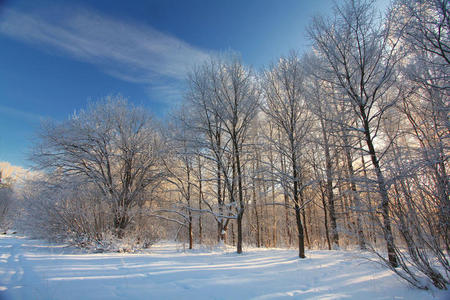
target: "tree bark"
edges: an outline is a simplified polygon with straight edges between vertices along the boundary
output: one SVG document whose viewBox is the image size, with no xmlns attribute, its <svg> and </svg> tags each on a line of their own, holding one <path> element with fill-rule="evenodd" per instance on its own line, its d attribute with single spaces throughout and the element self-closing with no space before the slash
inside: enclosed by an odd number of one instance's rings
<svg viewBox="0 0 450 300">
<path fill-rule="evenodd" d="M 243 194 L 242 179 L 242 175 L 239 149 L 237 144 L 235 140 L 234 142 L 236 166 L 236 167 L 238 182 L 238 190 L 239 208 L 237 216 L 237 224 L 238 228 L 237 239 L 237 252 L 238 254 L 242 253 L 242 219 L 244 212 L 245 207 L 244 203 Z"/>
<path fill-rule="evenodd" d="M 294 206 L 295 210 L 297 227 L 298 235 L 298 244 L 299 258 L 305 258 L 304 239 L 304 232 L 302 223 L 301 218 L 301 214 L 299 201 L 300 201 L 299 197 L 298 180 L 297 167 L 295 154 L 292 155 L 293 173 L 294 182 L 293 184 L 293 188 Z"/>
<path fill-rule="evenodd" d="M 360 106 L 360 110 L 363 122 L 365 138 L 368 149 L 371 159 L 373 165 L 376 173 L 379 193 L 381 197 L 381 214 L 383 218 L 383 227 L 384 237 L 387 244 L 388 259 L 390 264 L 395 268 L 398 267 L 397 256 L 395 252 L 395 248 L 394 239 L 391 226 L 391 222 L 389 214 L 389 199 L 387 191 L 384 177 L 382 173 L 370 133 L 369 123 L 363 106 Z"/>
<path fill-rule="evenodd" d="M 353 166 L 352 159 L 349 147 L 349 143 L 345 132 L 343 136 L 344 145 L 344 149 L 346 157 L 347 164 L 347 168 L 349 176 L 352 194 L 352 197 L 356 207 L 355 216 L 356 214 L 356 226 L 359 248 L 365 251 L 366 247 L 365 239 L 362 227 L 361 216 L 361 209 L 362 204 L 357 190 L 355 181 L 354 176 L 354 170 Z"/>
</svg>

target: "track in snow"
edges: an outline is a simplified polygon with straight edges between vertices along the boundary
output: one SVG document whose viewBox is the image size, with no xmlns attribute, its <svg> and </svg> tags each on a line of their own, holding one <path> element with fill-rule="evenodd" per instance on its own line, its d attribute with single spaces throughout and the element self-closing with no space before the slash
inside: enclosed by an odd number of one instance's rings
<svg viewBox="0 0 450 300">
<path fill-rule="evenodd" d="M 0 299 L 165 299 L 349 299 L 433 299 L 431 293 L 410 288 L 396 278 L 391 272 L 361 258 L 362 254 L 358 252 L 332 251 L 307 251 L 308 259 L 298 260 L 295 250 L 271 249 L 250 249 L 241 256 L 233 252 L 198 250 L 182 252 L 178 244 L 168 243 L 157 244 L 146 254 L 88 254 L 76 249 L 15 236 L 0 236 Z M 438 293 L 439 298 L 445 298 L 446 294 Z"/>
</svg>

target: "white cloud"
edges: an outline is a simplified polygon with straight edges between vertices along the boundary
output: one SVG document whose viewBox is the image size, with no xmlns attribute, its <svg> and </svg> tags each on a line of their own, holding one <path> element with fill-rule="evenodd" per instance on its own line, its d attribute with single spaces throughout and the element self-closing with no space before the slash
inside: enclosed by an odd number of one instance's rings
<svg viewBox="0 0 450 300">
<path fill-rule="evenodd" d="M 180 81 L 172 82 L 168 82 L 160 81 L 156 85 L 146 89 L 146 93 L 153 99 L 161 103 L 168 103 L 175 104 L 180 102 L 183 98 L 183 91 L 185 88 L 184 82 Z"/>
<path fill-rule="evenodd" d="M 2 105 L 0 105 L 0 116 L 1 114 L 14 117 L 32 123 L 37 123 L 44 119 L 45 117 L 41 115 L 33 113 L 6 106 Z"/>
<path fill-rule="evenodd" d="M 201 62 L 208 57 L 208 53 L 185 42 L 173 36 L 161 32 L 149 26 L 119 20 L 82 8 L 61 9 L 57 13 L 50 16 L 48 11 L 21 12 L 11 9 L 5 11 L 0 20 L 0 32 L 13 38 L 37 45 L 48 51 L 56 50 L 60 53 L 98 66 L 106 73 L 119 79 L 132 82 L 148 84 L 162 78 L 178 80 L 183 79 L 189 67 L 193 64 Z"/>
</svg>

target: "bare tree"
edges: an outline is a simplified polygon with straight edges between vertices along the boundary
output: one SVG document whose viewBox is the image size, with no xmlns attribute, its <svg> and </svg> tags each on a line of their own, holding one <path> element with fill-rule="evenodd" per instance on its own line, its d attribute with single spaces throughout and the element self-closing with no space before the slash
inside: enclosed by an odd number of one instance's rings
<svg viewBox="0 0 450 300">
<path fill-rule="evenodd" d="M 222 236 L 229 219 L 235 218 L 237 222 L 237 252 L 242 253 L 242 219 L 244 215 L 245 205 L 243 179 L 244 174 L 243 169 L 244 164 L 243 159 L 247 147 L 248 131 L 253 119 L 256 115 L 259 102 L 259 96 L 254 76 L 251 70 L 245 67 L 235 55 L 232 54 L 223 59 L 212 59 L 191 75 L 191 91 L 188 96 L 197 108 L 200 117 L 198 127 L 207 139 L 207 145 L 213 154 L 211 158 L 217 165 L 217 194 L 219 205 L 219 227 Z M 222 183 L 224 184 L 230 199 L 228 207 L 235 209 L 236 213 L 229 217 L 224 216 L 223 211 L 224 205 L 221 188 Z M 224 218 L 228 221 L 223 223 Z"/>
<path fill-rule="evenodd" d="M 336 198 L 334 194 L 335 182 L 337 181 L 335 169 L 337 164 L 333 156 L 332 149 L 337 150 L 336 144 L 333 140 L 333 132 L 336 136 L 335 122 L 333 122 L 335 114 L 337 113 L 333 112 L 334 108 L 331 102 L 327 101 L 330 97 L 326 96 L 330 89 L 329 84 L 316 78 L 310 78 L 309 81 L 308 89 L 305 88 L 307 95 L 310 99 L 308 107 L 314 114 L 317 120 L 317 129 L 319 137 L 314 140 L 319 144 L 323 151 L 325 168 L 325 178 L 324 182 L 325 192 L 328 202 L 326 206 L 329 212 L 332 248 L 336 250 L 339 246 L 339 236 L 337 226 L 337 220 L 335 206 L 335 202 Z M 327 236 L 328 234 L 328 227 L 327 229 Z"/>
<path fill-rule="evenodd" d="M 304 76 L 299 59 L 295 53 L 291 53 L 288 57 L 280 59 L 279 63 L 268 70 L 264 71 L 262 86 L 264 93 L 265 100 L 263 108 L 270 121 L 280 128 L 281 139 L 277 140 L 273 139 L 271 141 L 277 151 L 289 161 L 289 168 L 290 174 L 279 171 L 277 175 L 281 183 L 282 181 L 293 201 L 296 217 L 298 236 L 299 258 L 305 258 L 304 247 L 304 229 L 301 218 L 301 211 L 304 207 L 305 203 L 303 189 L 303 171 L 301 161 L 302 150 L 306 145 L 306 137 L 310 128 L 310 114 L 307 109 L 304 97 Z"/>
<path fill-rule="evenodd" d="M 178 207 L 174 207 L 174 211 L 178 216 L 182 216 L 187 226 L 189 245 L 189 249 L 193 249 L 193 215 L 194 207 L 193 202 L 194 196 L 193 189 L 197 186 L 194 181 L 195 174 L 194 165 L 196 162 L 196 143 L 193 137 L 194 131 L 190 130 L 188 123 L 190 121 L 188 115 L 188 108 L 182 107 L 174 115 L 173 120 L 168 128 L 169 142 L 171 147 L 170 154 L 167 159 L 163 159 L 165 168 L 167 172 L 166 180 L 174 187 L 184 201 Z M 164 212 L 171 212 L 169 209 Z"/>
<path fill-rule="evenodd" d="M 8 215 L 12 205 L 13 197 L 13 193 L 11 185 L 11 183 L 6 181 L 1 175 L 1 169 L 0 172 L 0 224 L 0 228 L 7 230 L 8 224 L 10 220 L 8 220 Z"/>
<path fill-rule="evenodd" d="M 249 129 L 258 110 L 259 102 L 259 91 L 256 84 L 254 75 L 251 70 L 243 66 L 241 61 L 234 55 L 225 61 L 219 62 L 215 71 L 212 75 L 213 90 L 216 101 L 213 108 L 217 113 L 223 125 L 224 130 L 229 137 L 231 145 L 229 150 L 232 155 L 232 177 L 226 183 L 232 205 L 235 205 L 237 212 L 237 252 L 242 254 L 242 220 L 244 213 L 246 203 L 244 199 L 244 175 L 243 168 L 244 164 L 243 160 L 246 149 L 246 142 L 248 138 Z M 234 185 L 236 185 L 237 197 L 235 195 Z"/>
<path fill-rule="evenodd" d="M 450 62 L 450 8 L 447 0 L 397 0 L 392 10 L 395 15 L 396 21 L 399 27 L 397 34 L 402 37 L 407 47 L 415 52 L 422 53 L 427 53 L 431 55 L 423 58 L 425 62 L 438 66 L 442 66 L 448 69 Z"/>
<path fill-rule="evenodd" d="M 403 30 L 399 30 L 395 33 L 401 38 L 407 50 L 408 60 L 400 68 L 404 80 L 397 84 L 403 95 L 399 110 L 407 117 L 408 123 L 404 126 L 410 133 L 411 138 L 419 145 L 417 150 L 420 154 L 421 167 L 429 170 L 433 175 L 432 179 L 435 189 L 435 199 L 438 199 L 440 230 L 449 250 L 449 239 L 450 221 L 448 217 L 450 213 L 449 192 L 450 186 L 448 178 L 448 162 L 450 123 L 448 115 L 450 109 L 448 100 L 450 96 L 449 84 L 450 80 L 450 16 L 448 1 L 436 0 L 427 1 L 416 0 L 412 1 L 397 1 L 392 10 L 395 14 L 396 20 Z"/>
<path fill-rule="evenodd" d="M 43 124 L 31 157 L 39 169 L 55 172 L 60 176 L 81 178 L 86 182 L 94 184 L 107 199 L 113 212 L 114 219 L 113 223 L 118 237 L 122 237 L 125 229 L 132 220 L 129 210 L 142 200 L 142 196 L 147 187 L 158 183 L 162 175 L 159 166 L 162 153 L 162 143 L 147 112 L 142 108 L 133 106 L 121 97 L 109 97 L 102 101 L 92 104 L 88 108 L 72 115 L 68 120 L 61 123 L 47 122 Z"/>
<path fill-rule="evenodd" d="M 225 203 L 225 197 L 223 187 L 224 183 L 223 174 L 228 174 L 226 150 L 225 146 L 228 142 L 225 135 L 221 120 L 219 117 L 219 111 L 213 109 L 213 105 L 215 101 L 214 90 L 212 87 L 212 78 L 215 64 L 212 60 L 210 63 L 198 67 L 192 71 L 188 78 L 189 89 L 186 95 L 186 98 L 192 110 L 191 117 L 189 124 L 193 132 L 197 134 L 195 140 L 197 143 L 198 154 L 205 158 L 205 162 L 211 162 L 211 166 L 205 163 L 204 166 L 212 178 L 209 182 L 215 182 L 215 192 L 216 205 L 210 203 L 206 197 L 203 197 L 203 202 L 206 206 L 206 211 L 213 215 L 217 223 L 217 239 L 220 243 L 224 242 L 226 232 L 230 219 L 234 218 Z"/>
<path fill-rule="evenodd" d="M 46 174 L 25 181 L 20 190 L 22 201 L 21 209 L 23 214 L 19 217 L 17 227 L 32 236 L 54 240 L 63 240 L 81 247 L 86 247 L 101 243 L 105 235 L 113 222 L 112 213 L 108 208 L 108 203 L 104 201 L 104 197 L 94 184 L 84 182 L 81 178 L 75 177 L 67 178 L 63 176 Z"/>
<path fill-rule="evenodd" d="M 349 0 L 340 5 L 335 7 L 334 19 L 328 20 L 322 17 L 315 18 L 309 29 L 309 33 L 319 54 L 325 59 L 326 63 L 325 71 L 329 74 L 326 78 L 329 82 L 339 88 L 345 96 L 342 100 L 348 102 L 353 109 L 354 114 L 358 117 L 360 127 L 359 131 L 363 134 L 366 144 L 377 179 L 378 192 L 381 198 L 380 208 L 383 219 L 383 229 L 386 242 L 389 261 L 394 267 L 398 264 L 395 252 L 394 240 L 389 213 L 389 201 L 388 188 L 380 161 L 382 154 L 376 147 L 376 143 L 380 122 L 385 112 L 392 108 L 398 98 L 390 92 L 396 76 L 395 68 L 401 57 L 398 53 L 398 39 L 392 39 L 390 18 L 383 20 L 376 18 L 377 15 L 373 1 Z"/>
</svg>

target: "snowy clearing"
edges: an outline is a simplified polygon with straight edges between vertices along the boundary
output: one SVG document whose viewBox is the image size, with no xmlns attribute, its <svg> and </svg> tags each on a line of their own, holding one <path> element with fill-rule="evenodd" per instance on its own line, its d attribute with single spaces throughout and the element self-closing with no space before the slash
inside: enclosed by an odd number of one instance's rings
<svg viewBox="0 0 450 300">
<path fill-rule="evenodd" d="M 197 250 L 183 252 L 181 246 L 174 243 L 163 243 L 156 245 L 146 254 L 122 254 L 118 253 L 98 254 L 88 254 L 76 249 L 62 245 L 52 245 L 41 241 L 15 236 L 0 236 L 0 299 L 200 299 L 344 299 L 348 298 L 361 299 L 433 299 L 433 293 L 412 289 L 401 282 L 390 272 L 362 258 L 359 252 L 329 251 L 307 251 L 308 258 L 304 260 L 297 259 L 295 250 L 273 249 L 249 249 L 242 255 L 235 254 L 232 250 L 219 251 Z M 434 296 L 443 299 L 450 294 L 441 292 L 434 292 Z"/>
</svg>

